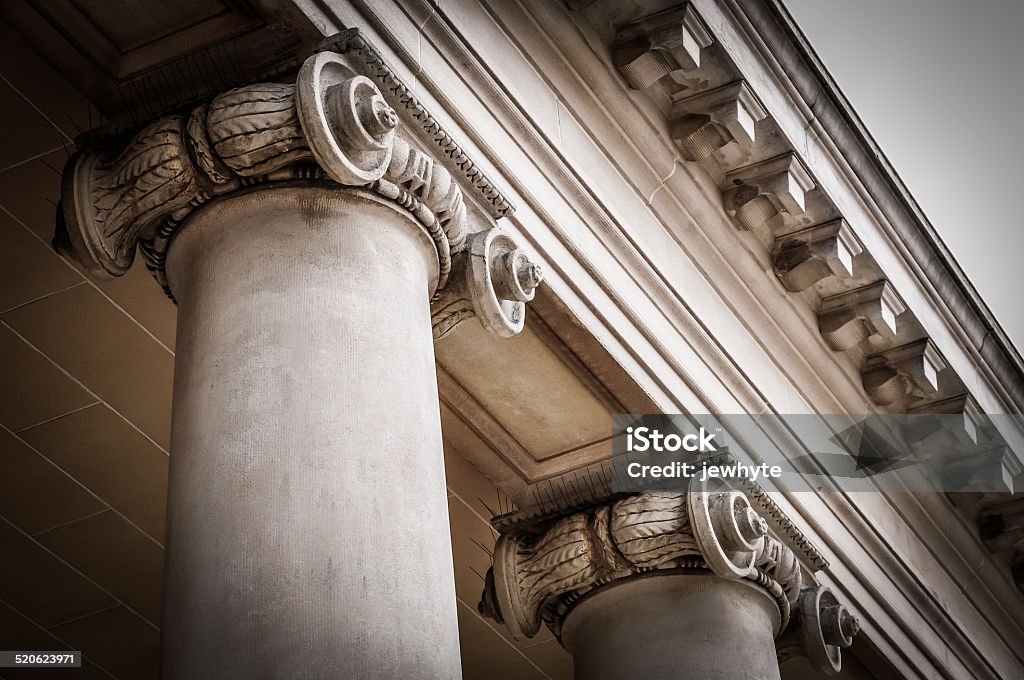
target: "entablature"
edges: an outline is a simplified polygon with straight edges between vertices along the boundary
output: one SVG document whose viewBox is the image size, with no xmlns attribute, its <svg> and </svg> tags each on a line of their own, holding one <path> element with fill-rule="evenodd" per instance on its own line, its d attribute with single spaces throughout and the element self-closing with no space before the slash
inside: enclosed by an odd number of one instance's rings
<svg viewBox="0 0 1024 680">
<path fill-rule="evenodd" d="M 862 200 L 854 197 L 858 211 L 847 210 L 855 189 L 834 167 L 822 166 L 817 147 L 809 158 L 804 143 L 792 148 L 780 129 L 765 135 L 755 126 L 755 138 L 781 145 L 763 157 L 743 156 L 744 166 L 797 151 L 816 186 L 804 195 L 809 215 L 777 232 L 769 224 L 762 234 L 734 236 L 728 260 L 740 273 L 706 267 L 722 277 L 709 288 L 698 283 L 686 260 L 676 257 L 677 269 L 667 269 L 668 254 L 680 250 L 725 252 L 721 236 L 701 233 L 727 226 L 741 232 L 722 210 L 724 172 L 713 152 L 709 161 L 687 162 L 669 136 L 666 114 L 675 101 L 633 92 L 622 110 L 610 105 L 629 84 L 603 70 L 616 31 L 611 21 L 589 33 L 585 16 L 571 30 L 553 33 L 553 42 L 529 27 L 553 27 L 565 17 L 555 6 L 507 8 L 489 5 L 485 12 L 435 13 L 413 2 L 402 12 L 419 27 L 419 55 L 389 43 L 418 73 L 426 89 L 455 106 L 454 116 L 476 144 L 502 151 L 486 155 L 521 207 L 510 221 L 534 243 L 550 265 L 550 291 L 601 347 L 646 387 L 648 397 L 664 411 L 755 411 L 772 405 L 875 412 L 883 407 L 870 401 L 860 370 L 867 357 L 929 337 L 915 314 L 924 297 L 919 288 L 891 279 L 892 288 L 912 313 L 896 315 L 897 332 L 880 347 L 868 340 L 853 353 L 832 354 L 818 330 L 817 308 L 822 298 L 887 279 L 872 253 L 878 237 L 866 238 L 848 214 L 864 217 Z M 743 280 L 749 289 L 763 286 L 752 272 L 776 276 L 772 253 L 778 239 L 843 218 L 850 225 L 843 243 L 851 268 L 825 276 L 785 303 L 777 295 L 752 303 L 731 294 Z M 765 336 L 755 340 L 730 336 L 715 349 L 716 317 L 705 326 L 692 318 L 714 305 L 726 320 L 750 309 L 755 313 L 738 327 L 764 327 Z M 965 391 L 957 370 L 965 363 L 961 354 L 956 365 L 945 353 L 960 350 L 941 335 L 933 340 L 948 368 L 937 373 L 940 389 L 929 397 L 937 401 Z M 504 63 L 478 68 L 488 51 L 478 42 L 479 53 L 465 47 L 470 33 L 523 52 L 528 68 Z M 557 482 L 565 473 L 608 450 L 597 447 L 560 472 L 551 465 L 562 456 L 544 456 L 543 467 L 521 477 Z M 359 5 L 359 13 L 377 32 L 399 35 L 384 24 L 395 14 Z M 537 64 L 556 51 L 569 67 L 540 73 Z M 612 169 L 587 164 L 584 142 L 604 154 Z M 765 94 L 750 86 L 769 115 L 784 86 Z M 829 365 L 822 357 L 832 356 L 831 385 L 821 385 L 813 373 Z M 846 192 L 836 200 L 822 191 L 839 180 Z M 727 20 L 720 16 L 706 23 L 713 36 Z M 738 371 L 735 358 L 750 346 L 749 362 Z M 607 12 L 609 3 L 594 3 L 583 13 Z M 558 95 L 551 103 L 538 93 L 548 86 Z M 717 197 L 717 214 L 699 202 Z M 714 86 L 736 81 L 733 72 Z M 809 505 L 796 513 L 808 522 Z M 662 233 L 646 229 L 660 220 Z M 775 333 L 789 338 L 778 347 Z M 683 207 L 680 195 L 694 201 Z M 601 186 L 601 196 L 587 188 Z M 719 42 L 706 49 L 722 51 Z"/>
</svg>

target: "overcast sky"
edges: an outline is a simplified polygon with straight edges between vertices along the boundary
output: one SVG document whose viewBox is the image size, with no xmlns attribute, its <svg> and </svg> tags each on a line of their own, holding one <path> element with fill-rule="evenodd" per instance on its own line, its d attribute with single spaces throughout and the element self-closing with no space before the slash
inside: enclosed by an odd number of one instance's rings
<svg viewBox="0 0 1024 680">
<path fill-rule="evenodd" d="M 1024 0 L 783 0 L 842 90 L 1019 351 L 1024 351 L 1024 216 Z"/>
</svg>

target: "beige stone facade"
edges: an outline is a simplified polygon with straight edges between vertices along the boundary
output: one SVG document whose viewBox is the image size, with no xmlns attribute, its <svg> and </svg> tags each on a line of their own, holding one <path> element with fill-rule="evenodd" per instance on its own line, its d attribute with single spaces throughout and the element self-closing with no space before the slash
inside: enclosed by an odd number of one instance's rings
<svg viewBox="0 0 1024 680">
<path fill-rule="evenodd" d="M 967 422 L 1024 410 L 1024 365 L 783 9 L 775 0 L 602 1 L 538 0 L 258 0 L 51 4 L 13 0 L 1 9 L 6 142 L 0 150 L 0 442 L 0 650 L 81 650 L 85 663 L 68 676 L 107 678 L 782 678 L 1015 678 L 1024 674 L 1024 554 L 1021 502 L 1024 432 L 1016 419 L 998 421 L 1003 447 L 966 466 L 951 443 L 939 464 L 966 478 L 971 494 L 798 491 L 777 480 L 697 482 L 672 491 L 617 492 L 610 479 L 613 414 L 947 414 Z M 782 450 L 805 450 L 793 432 L 774 429 L 764 436 Z M 34 676 L 30 670 L 0 668 L 0 680 Z"/>
</svg>

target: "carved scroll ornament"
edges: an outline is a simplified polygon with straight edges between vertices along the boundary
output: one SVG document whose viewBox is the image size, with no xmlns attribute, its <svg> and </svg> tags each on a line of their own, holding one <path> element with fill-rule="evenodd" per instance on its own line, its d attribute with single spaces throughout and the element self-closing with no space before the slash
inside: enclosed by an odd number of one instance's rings
<svg viewBox="0 0 1024 680">
<path fill-rule="evenodd" d="M 834 675 L 842 669 L 842 649 L 850 647 L 861 628 L 859 619 L 846 607 L 842 605 L 829 586 L 815 585 L 802 590 L 798 598 L 794 616 L 790 626 L 775 643 L 780 664 L 795 656 L 805 657 L 812 667 L 825 675 Z"/>
<path fill-rule="evenodd" d="M 800 591 L 801 571 L 795 553 L 768 532 L 767 526 L 740 491 L 697 486 L 686 492 L 649 492 L 622 498 L 614 502 L 559 519 L 537 534 L 504 533 L 497 543 L 479 610 L 484 614 L 506 625 L 516 640 L 535 636 L 543 620 L 558 636 L 566 614 L 583 595 L 612 581 L 656 570 L 703 570 L 728 579 L 748 579 L 768 591 L 779 604 L 782 631 Z"/>
<path fill-rule="evenodd" d="M 461 189 L 446 169 L 397 134 L 398 116 L 372 81 L 352 70 L 341 55 L 323 51 L 309 58 L 300 70 L 295 84 L 263 83 L 230 90 L 194 108 L 188 116 L 170 116 L 156 120 L 135 134 L 120 151 L 111 153 L 86 147 L 72 158 L 64 174 L 62 218 L 55 241 L 58 249 L 77 260 L 96 276 L 106 278 L 123 275 L 131 265 L 138 245 L 159 283 L 169 292 L 163 262 L 172 237 L 190 213 L 209 200 L 254 184 L 285 180 L 325 180 L 374 192 L 409 210 L 431 235 L 436 245 L 439 265 L 439 289 L 443 289 L 451 271 L 452 257 L 463 249 L 467 237 L 466 212 Z"/>
<path fill-rule="evenodd" d="M 432 304 L 432 323 L 434 340 L 439 340 L 449 334 L 464 320 L 475 316 L 484 328 L 500 337 L 510 337 L 519 333 L 525 324 L 525 304 L 532 300 L 536 289 L 543 279 L 542 268 L 532 261 L 505 230 L 497 228 L 471 234 L 464 249 L 456 255 L 449 285 L 437 295 Z"/>
</svg>

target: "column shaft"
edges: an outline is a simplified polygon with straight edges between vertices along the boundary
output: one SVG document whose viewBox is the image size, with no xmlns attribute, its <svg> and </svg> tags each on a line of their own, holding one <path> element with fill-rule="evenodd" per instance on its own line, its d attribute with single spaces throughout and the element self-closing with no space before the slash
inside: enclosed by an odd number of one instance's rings
<svg viewBox="0 0 1024 680">
<path fill-rule="evenodd" d="M 168 281 L 179 305 L 168 516 L 168 542 L 163 623 L 164 680 L 204 678 L 460 678 L 458 634 L 429 302 L 439 265 L 432 239 L 409 214 L 363 191 L 293 185 L 243 192 L 196 211 L 181 229 L 167 254 Z"/>
<path fill-rule="evenodd" d="M 750 584 L 714 576 L 654 574 L 601 586 L 567 614 L 562 632 L 563 643 L 573 656 L 575 677 L 580 680 L 630 680 L 634 678 L 662 680 L 691 678 L 705 680 L 780 680 L 772 633 L 779 624 L 778 607 L 766 593 Z"/>
</svg>

